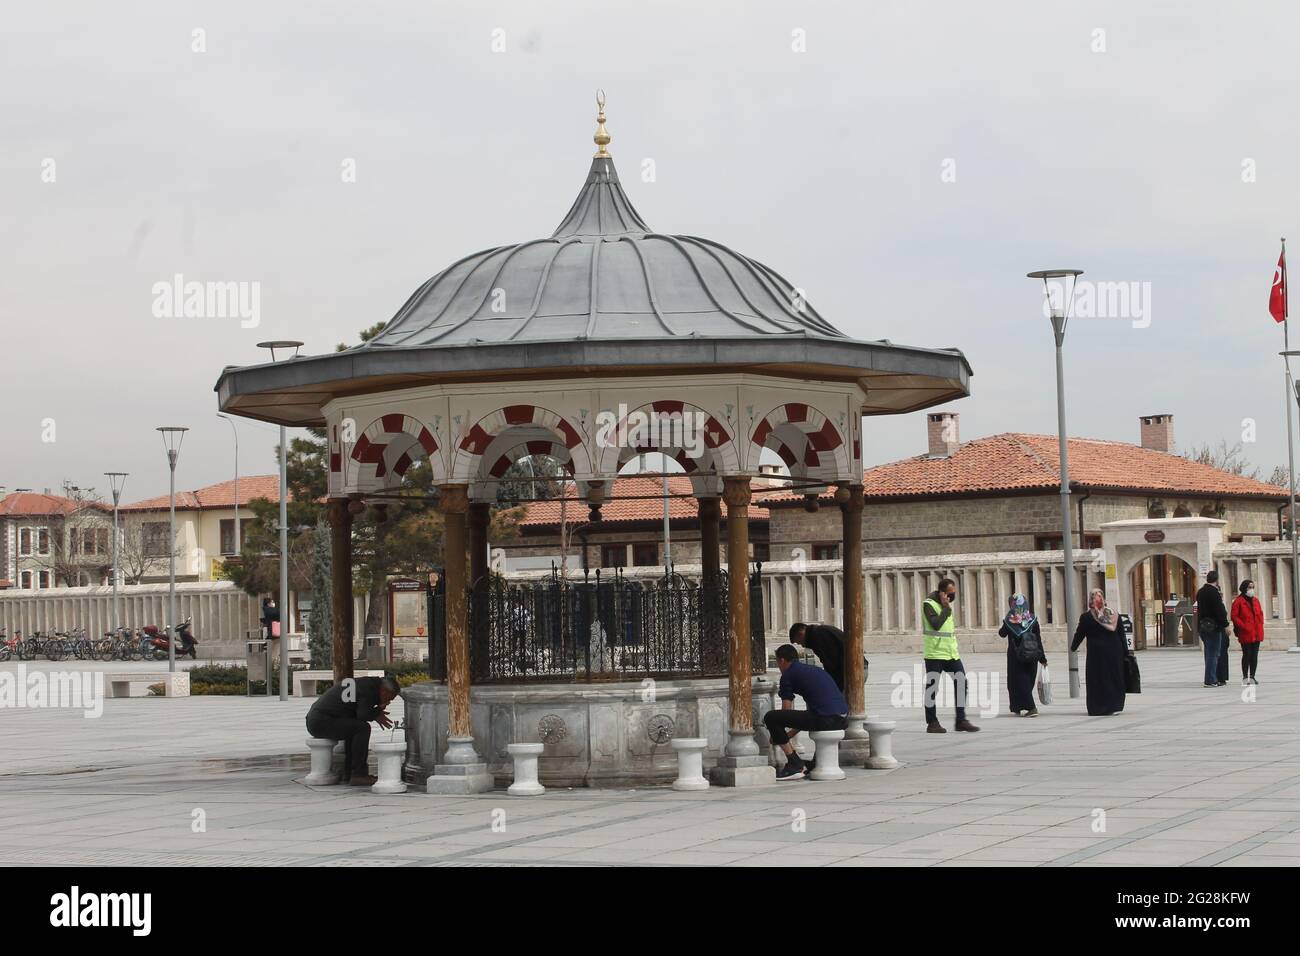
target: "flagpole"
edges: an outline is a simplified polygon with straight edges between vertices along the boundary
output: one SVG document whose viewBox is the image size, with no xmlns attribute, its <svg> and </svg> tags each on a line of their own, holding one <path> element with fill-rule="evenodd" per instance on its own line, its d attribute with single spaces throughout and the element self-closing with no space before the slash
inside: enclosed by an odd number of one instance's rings
<svg viewBox="0 0 1300 956">
<path fill-rule="evenodd" d="M 1296 489 L 1292 410 L 1293 403 L 1300 402 L 1300 398 L 1295 391 L 1289 364 L 1289 356 L 1284 354 L 1285 372 L 1287 438 L 1288 446 L 1289 529 L 1292 555 L 1291 594 L 1293 617 L 1295 621 L 1295 644 L 1290 650 L 1300 652 L 1300 543 L 1297 539 L 1296 528 Z M 1289 309 L 1285 257 L 1285 237 L 1282 237 L 1281 278 L 1283 301 L 1284 351 L 1289 353 Z"/>
</svg>

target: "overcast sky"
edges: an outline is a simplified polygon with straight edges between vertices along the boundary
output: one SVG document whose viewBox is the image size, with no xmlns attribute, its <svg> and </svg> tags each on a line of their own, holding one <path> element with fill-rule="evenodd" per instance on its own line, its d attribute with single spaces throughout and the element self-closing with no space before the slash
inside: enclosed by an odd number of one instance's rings
<svg viewBox="0 0 1300 956">
<path fill-rule="evenodd" d="M 1300 17 L 1296 2 L 902 2 L 734 3 L 209 2 L 45 2 L 10 8 L 0 28 L 0 245 L 4 369 L 0 483 L 12 488 L 102 485 L 102 471 L 129 470 L 128 501 L 167 491 L 167 468 L 156 425 L 189 425 L 177 486 L 189 489 L 228 478 L 233 471 L 231 426 L 218 419 L 213 386 L 223 365 L 257 362 L 262 339 L 301 338 L 316 353 L 393 314 L 422 281 L 472 250 L 549 235 L 581 186 L 591 159 L 595 87 L 605 88 L 612 153 L 632 202 L 655 230 L 708 236 L 770 266 L 801 288 L 824 317 L 855 338 L 963 349 L 973 367 L 972 396 L 958 403 L 963 440 L 1006 430 L 1055 433 L 1052 337 L 1030 269 L 1077 266 L 1093 280 L 1150 284 L 1149 318 L 1077 318 L 1067 334 L 1067 399 L 1071 434 L 1137 442 L 1139 414 L 1172 412 L 1180 446 L 1241 440 L 1244 418 L 1257 424 L 1246 456 L 1266 473 L 1286 457 L 1281 331 L 1266 311 L 1279 237 L 1294 230 L 1300 195 L 1300 138 L 1293 71 Z M 260 282 L 260 326 L 242 329 L 239 319 L 155 318 L 153 285 L 180 273 L 188 279 Z M 864 453 L 868 465 L 924 451 L 924 414 L 868 421 Z M 239 422 L 241 472 L 273 472 L 274 427 Z M 643 160 L 654 160 L 655 182 L 641 182 Z M 355 160 L 356 182 L 343 182 L 342 163 Z"/>
</svg>

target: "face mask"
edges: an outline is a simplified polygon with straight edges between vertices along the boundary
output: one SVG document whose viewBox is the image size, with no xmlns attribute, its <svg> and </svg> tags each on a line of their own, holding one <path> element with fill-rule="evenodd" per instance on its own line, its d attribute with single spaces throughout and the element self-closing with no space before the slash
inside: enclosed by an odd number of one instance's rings
<svg viewBox="0 0 1300 956">
<path fill-rule="evenodd" d="M 1256 592 L 1254 588 L 1249 588 L 1246 592 L 1247 596 L 1252 598 L 1255 596 Z"/>
<path fill-rule="evenodd" d="M 956 598 L 956 592 L 947 595 L 948 599 L 950 603 L 955 602 Z"/>
</svg>

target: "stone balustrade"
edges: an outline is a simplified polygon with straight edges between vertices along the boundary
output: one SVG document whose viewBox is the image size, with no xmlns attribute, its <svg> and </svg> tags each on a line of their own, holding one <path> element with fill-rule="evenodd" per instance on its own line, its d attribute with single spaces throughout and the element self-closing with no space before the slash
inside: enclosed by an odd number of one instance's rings
<svg viewBox="0 0 1300 956">
<path fill-rule="evenodd" d="M 943 576 L 953 577 L 959 585 L 958 627 L 975 642 L 962 645 L 971 650 L 993 650 L 1003 646 L 995 635 L 1011 593 L 1028 594 L 1042 618 L 1049 649 L 1062 647 L 1065 632 L 1041 596 L 1062 593 L 1063 579 L 1061 550 L 864 558 L 864 630 L 870 650 L 908 650 L 919 640 L 921 603 Z M 819 621 L 843 625 L 843 578 L 840 560 L 765 562 L 762 576 L 763 613 L 769 644 L 780 643 L 794 621 Z M 1235 594 L 1240 580 L 1253 579 L 1268 621 L 1269 646 L 1284 647 L 1294 643 L 1295 610 L 1291 598 L 1293 568 L 1289 541 L 1220 544 L 1212 554 L 1227 596 Z M 85 628 L 91 638 L 101 637 L 112 626 L 112 590 L 109 586 L 0 591 L 0 626 L 10 634 Z M 229 582 L 177 583 L 177 603 L 180 619 L 192 615 L 201 657 L 243 657 L 245 633 L 258 627 L 259 603 Z M 167 584 L 129 585 L 120 589 L 122 626 L 134 628 L 166 622 L 168 593 Z M 1079 596 L 1105 584 L 1105 559 L 1099 551 L 1074 553 Z M 623 576 L 634 581 L 663 575 L 661 567 L 623 568 Z M 549 578 L 550 571 L 523 571 L 507 574 L 508 581 L 521 583 Z M 687 578 L 699 579 L 699 565 L 678 565 L 675 570 Z M 360 629 L 365 619 L 364 595 L 358 595 L 354 617 Z M 570 570 L 567 577 L 581 581 L 584 572 Z"/>
</svg>

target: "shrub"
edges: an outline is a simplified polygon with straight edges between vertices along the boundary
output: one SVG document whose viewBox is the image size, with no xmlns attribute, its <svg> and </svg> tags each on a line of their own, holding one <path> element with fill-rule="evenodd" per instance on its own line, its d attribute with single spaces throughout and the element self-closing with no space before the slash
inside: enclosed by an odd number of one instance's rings
<svg viewBox="0 0 1300 956">
<path fill-rule="evenodd" d="M 247 677 L 247 668 L 243 665 L 220 665 L 210 664 L 193 667 L 189 671 L 192 688 L 195 683 L 202 683 L 212 685 L 225 685 L 238 686 L 242 694 Z"/>
<path fill-rule="evenodd" d="M 203 681 L 195 682 L 191 681 L 191 695 L 212 695 L 235 696 L 241 695 L 245 692 L 243 685 L 235 685 L 220 683 L 211 683 Z"/>
</svg>

